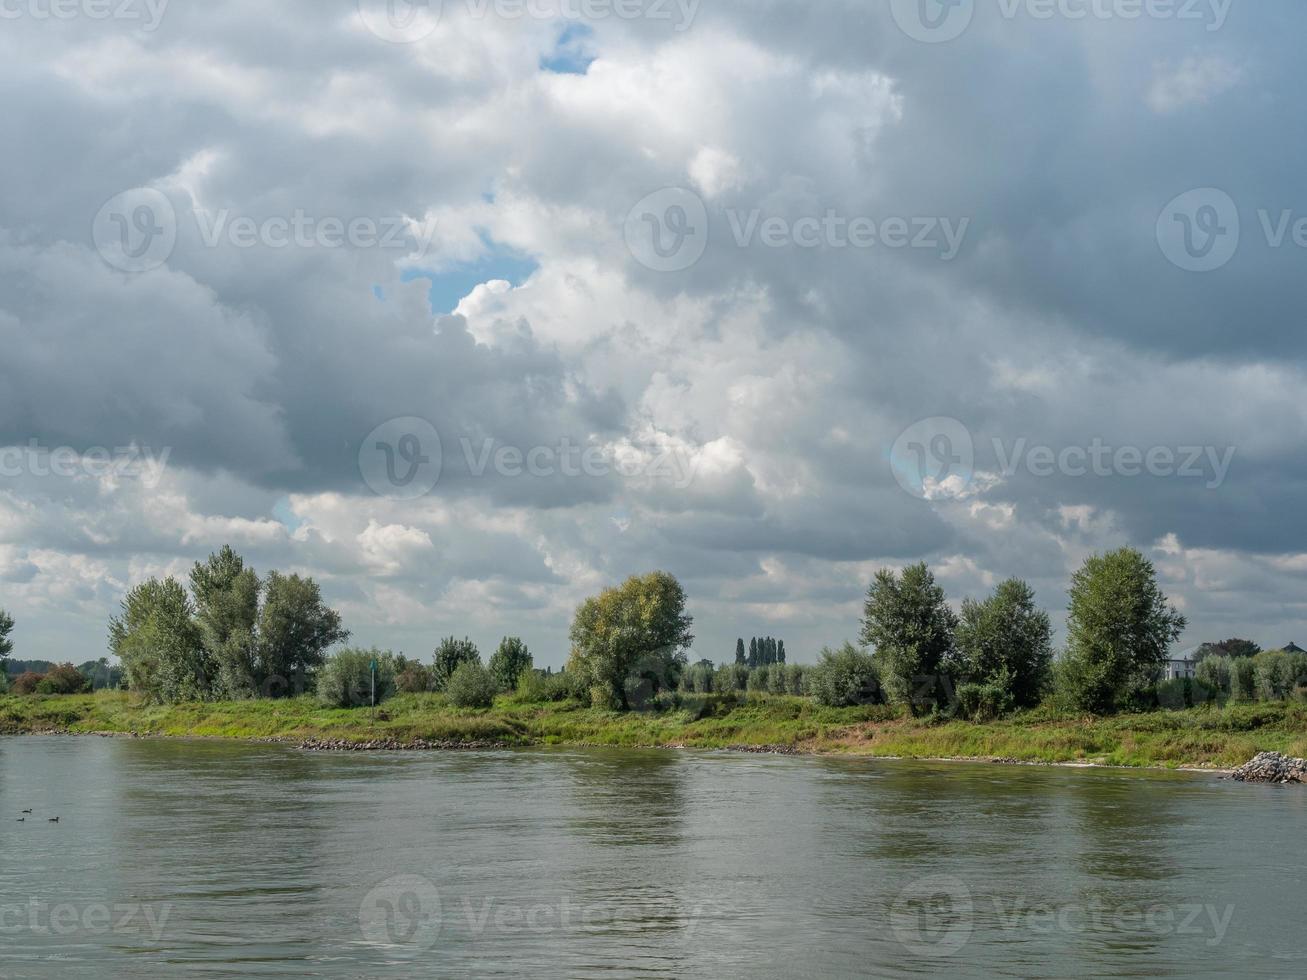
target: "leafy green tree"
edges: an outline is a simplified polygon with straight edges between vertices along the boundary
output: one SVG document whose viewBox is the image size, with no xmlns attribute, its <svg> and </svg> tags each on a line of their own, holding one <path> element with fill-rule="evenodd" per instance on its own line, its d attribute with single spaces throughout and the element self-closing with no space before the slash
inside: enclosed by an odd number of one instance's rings
<svg viewBox="0 0 1307 980">
<path fill-rule="evenodd" d="M 759 666 L 759 657 L 758 642 L 756 637 L 752 637 L 750 641 L 749 651 L 747 661 L 747 666 L 751 669 Z"/>
<path fill-rule="evenodd" d="M 744 642 L 742 638 L 737 638 L 737 641 L 735 655 L 735 664 L 747 664 L 747 660 L 744 646 Z"/>
<path fill-rule="evenodd" d="M 819 704 L 829 707 L 843 707 L 879 703 L 884 700 L 877 663 L 873 656 L 846 641 L 837 651 L 826 647 L 821 651 L 817 665 L 806 670 L 806 687 Z"/>
<path fill-rule="evenodd" d="M 1200 683 L 1211 689 L 1227 695 L 1231 694 L 1233 689 L 1232 676 L 1232 659 L 1220 654 L 1212 654 L 1200 661 L 1196 667 L 1195 676 Z"/>
<path fill-rule="evenodd" d="M 397 660 L 393 652 L 376 649 L 345 648 L 327 658 L 317 676 L 317 696 L 322 703 L 333 707 L 348 708 L 372 705 L 373 683 L 372 661 L 376 660 L 375 688 L 376 704 L 381 703 L 396 693 Z"/>
<path fill-rule="evenodd" d="M 71 664 L 59 664 L 50 670 L 36 685 L 35 693 L 46 695 L 67 695 L 87 693 L 92 690 L 92 682 Z"/>
<path fill-rule="evenodd" d="M 257 631 L 261 584 L 255 572 L 245 567 L 243 559 L 228 545 L 218 552 L 202 563 L 196 562 L 190 576 L 191 591 L 195 599 L 198 624 L 205 649 L 218 667 L 217 686 L 223 696 L 231 698 L 253 697 L 264 679 L 259 674 Z"/>
<path fill-rule="evenodd" d="M 1282 651 L 1265 651 L 1253 658 L 1255 686 L 1257 694 L 1261 699 L 1270 701 L 1285 700 L 1292 694 L 1297 680 L 1290 656 Z"/>
<path fill-rule="evenodd" d="M 786 653 L 783 640 L 777 640 L 777 662 L 781 664 L 786 664 Z"/>
<path fill-rule="evenodd" d="M 440 691 L 445 689 L 455 670 L 464 663 L 482 664 L 478 648 L 469 638 L 459 640 L 451 636 L 441 641 L 433 654 L 432 685 L 434 690 Z"/>
<path fill-rule="evenodd" d="M 343 628 L 339 614 L 324 604 L 318 584 L 311 578 L 274 572 L 267 577 L 263 607 L 260 612 L 257 631 L 258 669 L 263 693 L 268 696 L 301 692 L 310 686 L 330 647 L 349 638 L 350 632 Z"/>
<path fill-rule="evenodd" d="M 1260 646 L 1255 642 L 1238 638 L 1232 638 L 1213 644 L 1203 644 L 1203 648 L 1210 648 L 1210 653 L 1230 658 L 1249 657 L 1255 656 L 1262 651 Z"/>
<path fill-rule="evenodd" d="M 1000 584 L 991 597 L 981 602 L 964 599 L 956 636 L 960 675 L 971 684 L 996 687 L 1000 692 L 976 691 L 984 711 L 1000 712 L 1006 702 L 1017 708 L 1033 707 L 1038 704 L 1047 686 L 1052 662 L 1051 628 L 1048 614 L 1036 606 L 1034 590 L 1022 580 L 1012 579 Z"/>
<path fill-rule="evenodd" d="M 607 589 L 582 603 L 575 615 L 570 634 L 572 649 L 570 668 L 579 671 L 590 683 L 594 701 L 628 711 L 631 705 L 627 679 L 638 678 L 638 688 L 657 694 L 659 687 L 670 687 L 687 659 L 683 651 L 692 645 L 692 618 L 685 613 L 686 594 L 674 576 L 660 571 L 627 579 L 621 586 Z"/>
<path fill-rule="evenodd" d="M 10 637 L 15 625 L 13 618 L 2 608 L 0 608 L 0 673 L 4 673 L 4 662 L 13 650 L 13 644 Z"/>
<path fill-rule="evenodd" d="M 1231 697 L 1236 700 L 1245 701 L 1254 700 L 1257 696 L 1256 670 L 1253 658 L 1242 657 L 1232 660 L 1230 665 L 1231 687 Z"/>
<path fill-rule="evenodd" d="M 1060 674 L 1067 700 L 1079 710 L 1110 714 L 1136 691 L 1151 686 L 1168 659 L 1170 649 L 1182 633 L 1187 619 L 1171 606 L 1157 584 L 1154 566 L 1138 550 L 1125 548 L 1103 555 L 1092 555 L 1074 575 L 1069 593 L 1066 664 Z"/>
<path fill-rule="evenodd" d="M 531 669 L 533 665 L 533 658 L 523 641 L 517 637 L 504 637 L 488 663 L 488 670 L 501 691 L 511 691 L 516 689 L 519 678 L 523 672 Z"/>
<path fill-rule="evenodd" d="M 904 569 L 897 577 L 892 570 L 883 569 L 877 573 L 865 599 L 861 641 L 873 646 L 882 684 L 891 701 L 908 704 L 915 716 L 922 709 L 943 707 L 948 701 L 956 666 L 954 662 L 954 632 L 957 626 L 957 617 L 947 604 L 942 588 L 938 586 L 926 564 L 922 562 Z"/>
<path fill-rule="evenodd" d="M 167 702 L 210 699 L 214 694 L 215 666 L 204 648 L 191 601 L 182 584 L 171 578 L 161 580 L 153 578 L 131 589 L 121 604 L 122 613 L 111 620 L 109 630 L 110 649 L 120 660 L 130 688 L 153 700 Z"/>
<path fill-rule="evenodd" d="M 448 678 L 445 688 L 450 703 L 457 707 L 466 708 L 487 708 L 492 705 L 496 691 L 496 684 L 489 671 L 482 666 L 478 660 L 461 661 Z"/>
</svg>

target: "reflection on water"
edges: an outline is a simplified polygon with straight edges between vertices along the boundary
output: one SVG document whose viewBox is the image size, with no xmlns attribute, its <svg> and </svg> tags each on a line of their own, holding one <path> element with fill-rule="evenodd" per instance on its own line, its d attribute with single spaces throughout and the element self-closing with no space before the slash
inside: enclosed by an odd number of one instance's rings
<svg viewBox="0 0 1307 980">
<path fill-rule="evenodd" d="M 650 751 L 595 750 L 337 755 L 222 742 L 28 738 L 0 740 L 0 976 L 18 978 L 210 976 L 430 977 L 437 976 L 909 976 L 1297 976 L 1307 972 L 1307 941 L 1293 929 L 1303 897 L 1307 793 L 1275 787 L 1247 787 L 1205 776 Z"/>
</svg>

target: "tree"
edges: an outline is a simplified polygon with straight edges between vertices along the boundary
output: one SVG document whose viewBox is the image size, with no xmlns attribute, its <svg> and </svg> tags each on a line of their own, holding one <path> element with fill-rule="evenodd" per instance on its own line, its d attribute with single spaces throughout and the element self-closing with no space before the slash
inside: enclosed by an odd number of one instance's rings
<svg viewBox="0 0 1307 980">
<path fill-rule="evenodd" d="M 218 669 L 217 687 L 223 696 L 234 698 L 252 697 L 265 679 L 259 675 L 257 634 L 258 608 L 261 584 L 254 570 L 245 568 L 243 559 L 227 545 L 220 552 L 210 555 L 206 562 L 195 564 L 190 576 L 191 591 L 195 599 L 197 620 L 204 646 Z"/>
<path fill-rule="evenodd" d="M 878 669 L 874 657 L 846 642 L 837 650 L 823 648 L 817 665 L 807 671 L 807 685 L 817 702 L 823 706 L 842 707 L 883 702 Z"/>
<path fill-rule="evenodd" d="M 323 603 L 319 586 L 310 578 L 304 578 L 296 574 L 284 575 L 274 571 L 268 576 L 264 604 L 259 616 L 257 634 L 257 668 L 264 695 L 272 696 L 301 690 L 312 684 L 314 672 L 323 664 L 326 651 L 335 644 L 347 640 L 350 634 L 342 625 L 340 615 Z"/>
<path fill-rule="evenodd" d="M 898 577 L 889 568 L 879 571 L 867 593 L 861 636 L 862 643 L 873 645 L 882 683 L 892 701 L 908 704 L 914 715 L 922 708 L 940 707 L 947 703 L 952 674 L 955 670 L 953 633 L 957 625 L 957 617 L 946 603 L 944 593 L 923 561 L 908 567 Z"/>
<path fill-rule="evenodd" d="M 523 641 L 517 637 L 504 637 L 488 663 L 488 670 L 500 690 L 509 691 L 516 689 L 519 678 L 523 672 L 531 669 L 533 665 L 533 658 Z"/>
<path fill-rule="evenodd" d="M 327 658 L 317 677 L 317 696 L 322 703 L 333 707 L 348 708 L 372 705 L 374 679 L 371 664 L 375 660 L 377 664 L 375 675 L 375 700 L 378 705 L 396 693 L 397 660 L 393 652 L 376 649 L 346 648 Z"/>
<path fill-rule="evenodd" d="M 1046 687 L 1052 662 L 1051 629 L 1048 613 L 1036 607 L 1034 590 L 1022 580 L 1012 579 L 1000 584 L 991 597 L 982 602 L 965 599 L 956 635 L 960 674 L 970 683 L 999 688 L 1014 707 L 1023 708 L 1037 706 Z"/>
<path fill-rule="evenodd" d="M 469 639 L 458 640 L 451 636 L 442 641 L 433 654 L 432 682 L 435 690 L 444 690 L 455 670 L 463 663 L 481 663 L 479 651 L 475 644 Z"/>
<path fill-rule="evenodd" d="M 1263 651 L 1260 646 L 1252 641 L 1236 638 L 1232 638 L 1213 644 L 1203 644 L 1209 653 L 1228 657 L 1232 659 L 1240 657 L 1252 657 Z"/>
<path fill-rule="evenodd" d="M 9 638 L 15 625 L 13 618 L 2 608 L 0 608 L 0 672 L 4 671 L 4 661 L 13 650 L 13 643 Z"/>
<path fill-rule="evenodd" d="M 1157 584 L 1154 566 L 1138 550 L 1123 548 L 1107 554 L 1090 556 L 1074 575 L 1069 593 L 1066 660 L 1061 675 L 1068 701 L 1080 710 L 1104 713 L 1113 712 L 1127 695 L 1153 684 L 1168 658 L 1170 649 L 1182 633 L 1187 619 L 1171 606 Z"/>
<path fill-rule="evenodd" d="M 777 640 L 777 663 L 786 664 L 786 653 L 783 640 Z"/>
<path fill-rule="evenodd" d="M 470 708 L 487 708 L 491 706 L 496 692 L 496 686 L 491 674 L 480 664 L 479 660 L 466 660 L 458 664 L 447 681 L 446 690 L 450 703 L 457 707 Z"/>
<path fill-rule="evenodd" d="M 578 669 L 592 686 L 592 698 L 623 710 L 629 710 L 628 679 L 638 678 L 639 685 L 656 695 L 663 687 L 673 687 L 680 668 L 687 660 L 683 651 L 692 645 L 692 617 L 685 614 L 686 595 L 675 577 L 662 571 L 628 578 L 621 586 L 607 589 L 582 603 L 575 615 L 570 634 L 572 649 L 570 669 Z"/>
<path fill-rule="evenodd" d="M 735 655 L 735 664 L 747 664 L 746 654 L 745 653 L 744 642 L 742 638 L 737 638 L 737 641 Z"/>
<path fill-rule="evenodd" d="M 109 630 L 110 650 L 119 658 L 131 689 L 139 692 L 148 699 L 167 702 L 210 699 L 214 694 L 215 665 L 204 648 L 199 630 L 194 620 L 192 603 L 181 583 L 171 578 L 161 580 L 153 578 L 130 590 L 121 604 L 122 614 L 111 620 Z"/>
<path fill-rule="evenodd" d="M 757 637 L 753 637 L 750 641 L 749 651 L 747 661 L 747 665 L 751 670 L 759 665 L 759 654 Z"/>
</svg>

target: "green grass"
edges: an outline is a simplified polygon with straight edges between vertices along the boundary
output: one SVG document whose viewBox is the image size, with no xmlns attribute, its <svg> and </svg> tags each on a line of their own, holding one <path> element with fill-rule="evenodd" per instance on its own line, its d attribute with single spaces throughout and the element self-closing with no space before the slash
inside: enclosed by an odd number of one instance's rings
<svg viewBox="0 0 1307 980">
<path fill-rule="evenodd" d="M 456 709 L 440 695 L 402 695 L 383 704 L 373 725 L 367 709 L 326 709 L 312 699 L 147 706 L 120 692 L 69 697 L 0 697 L 0 733 L 16 734 L 55 730 L 76 733 L 133 733 L 145 736 L 368 740 L 382 738 L 513 745 L 573 745 L 725 747 L 786 747 L 810 752 L 927 758 L 1009 759 L 1027 762 L 1084 762 L 1104 765 L 1231 768 L 1268 749 L 1307 757 L 1307 706 L 1295 703 L 1261 703 L 1101 718 L 1060 716 L 1042 710 L 991 724 L 915 720 L 883 707 L 828 709 L 802 698 L 752 695 L 735 705 L 709 697 L 693 708 L 657 713 L 616 713 L 571 703 L 523 704 L 504 697 L 488 710 Z"/>
</svg>

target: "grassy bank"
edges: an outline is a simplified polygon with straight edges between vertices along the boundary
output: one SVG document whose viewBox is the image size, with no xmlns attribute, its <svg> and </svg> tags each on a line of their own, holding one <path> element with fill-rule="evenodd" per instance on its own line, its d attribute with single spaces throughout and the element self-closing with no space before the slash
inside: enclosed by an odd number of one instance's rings
<svg viewBox="0 0 1307 980">
<path fill-rule="evenodd" d="M 0 697 L 0 733 L 18 734 L 49 730 L 197 737 L 370 740 L 380 738 L 461 742 L 495 741 L 506 745 L 561 744 L 704 747 L 785 746 L 801 751 L 874 756 L 999 759 L 1029 762 L 1077 762 L 1113 765 L 1229 768 L 1243 763 L 1263 749 L 1307 757 L 1307 706 L 1293 703 L 1248 704 L 1101 718 L 1059 717 L 1039 712 L 988 724 L 955 721 L 935 723 L 898 716 L 886 708 L 826 709 L 805 698 L 757 695 L 735 706 L 709 702 L 691 711 L 618 714 L 570 703 L 522 704 L 503 699 L 485 711 L 453 709 L 438 695 L 403 695 L 385 703 L 373 725 L 367 709 L 325 709 L 312 699 L 205 704 L 143 705 L 127 694 L 103 692 L 93 695 L 62 697 Z"/>
</svg>

